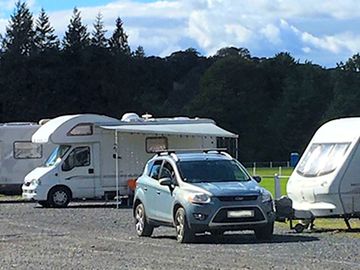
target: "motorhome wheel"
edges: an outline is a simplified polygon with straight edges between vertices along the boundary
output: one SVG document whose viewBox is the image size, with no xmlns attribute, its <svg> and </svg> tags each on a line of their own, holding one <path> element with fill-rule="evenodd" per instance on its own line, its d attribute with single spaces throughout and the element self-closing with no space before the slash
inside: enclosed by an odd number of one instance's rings
<svg viewBox="0 0 360 270">
<path fill-rule="evenodd" d="M 69 204 L 70 200 L 70 193 L 66 188 L 62 187 L 54 187 L 49 193 L 49 200 L 48 200 L 51 206 L 57 208 L 65 207 Z"/>
</svg>

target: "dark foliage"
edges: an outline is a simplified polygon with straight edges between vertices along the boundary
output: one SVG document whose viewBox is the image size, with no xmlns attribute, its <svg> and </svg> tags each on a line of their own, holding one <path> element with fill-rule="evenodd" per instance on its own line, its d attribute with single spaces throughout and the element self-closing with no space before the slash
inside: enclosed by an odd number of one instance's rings
<svg viewBox="0 0 360 270">
<path fill-rule="evenodd" d="M 95 19 L 91 37 L 81 19 L 80 12 L 75 8 L 61 45 L 43 9 L 34 24 L 32 15 L 25 3 L 18 1 L 2 39 L 0 66 L 0 121 L 33 121 L 65 114 L 90 112 L 104 114 L 120 118 L 123 113 L 133 111 L 140 114 L 148 112 L 157 117 L 186 115 L 213 118 L 221 126 L 240 135 L 239 152 L 241 161 L 262 160 L 287 160 L 291 151 L 302 151 L 317 128 L 326 121 L 334 118 L 360 115 L 360 56 L 356 54 L 344 63 L 339 63 L 337 69 L 326 69 L 309 62 L 299 64 L 288 52 L 282 52 L 270 58 L 259 58 L 252 56 L 246 48 L 229 47 L 220 49 L 213 57 L 203 57 L 194 48 L 176 52 L 165 58 L 147 56 L 140 45 L 134 52 L 130 51 L 122 20 L 117 17 L 115 29 L 107 40 L 101 13 Z"/>
</svg>

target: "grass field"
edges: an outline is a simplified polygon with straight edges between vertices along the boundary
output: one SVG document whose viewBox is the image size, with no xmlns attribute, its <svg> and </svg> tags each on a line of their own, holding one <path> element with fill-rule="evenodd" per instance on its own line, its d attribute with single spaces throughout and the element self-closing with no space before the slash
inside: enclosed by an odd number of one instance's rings
<svg viewBox="0 0 360 270">
<path fill-rule="evenodd" d="M 281 171 L 279 171 L 279 168 L 256 168 L 255 175 L 260 176 L 261 176 L 262 180 L 260 184 L 262 186 L 268 190 L 273 194 L 274 197 L 275 193 L 275 189 L 274 176 L 276 173 L 280 175 L 281 175 L 280 181 L 281 187 L 281 194 L 284 195 L 286 194 L 286 184 L 293 170 L 293 168 L 281 168 Z M 247 168 L 248 172 L 252 175 L 253 175 L 253 168 Z"/>
</svg>

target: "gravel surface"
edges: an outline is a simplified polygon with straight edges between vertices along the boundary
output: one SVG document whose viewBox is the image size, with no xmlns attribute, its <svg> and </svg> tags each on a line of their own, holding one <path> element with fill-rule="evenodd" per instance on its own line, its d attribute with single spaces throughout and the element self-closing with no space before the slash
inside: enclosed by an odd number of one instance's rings
<svg viewBox="0 0 360 270">
<path fill-rule="evenodd" d="M 300 234 L 293 233 L 287 228 L 277 225 L 273 240 L 266 242 L 257 241 L 252 232 L 247 232 L 227 234 L 214 240 L 209 235 L 199 236 L 195 243 L 181 245 L 176 242 L 174 228 L 156 228 L 152 238 L 138 238 L 134 231 L 131 209 L 127 208 L 116 209 L 110 205 L 91 203 L 72 203 L 68 209 L 44 209 L 33 203 L 1 203 L 0 208 L 0 269 L 141 269 L 338 269 L 360 269 L 360 258 L 359 254 L 360 240 L 350 233 L 338 233 L 329 231 L 318 233 L 308 232 Z"/>
</svg>

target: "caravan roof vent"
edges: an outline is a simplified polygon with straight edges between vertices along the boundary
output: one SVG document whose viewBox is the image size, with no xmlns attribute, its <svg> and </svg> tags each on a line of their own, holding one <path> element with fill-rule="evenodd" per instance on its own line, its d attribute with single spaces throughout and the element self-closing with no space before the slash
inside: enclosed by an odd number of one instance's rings
<svg viewBox="0 0 360 270">
<path fill-rule="evenodd" d="M 143 121 L 143 119 L 139 117 L 139 115 L 135 113 L 126 113 L 122 116 L 121 121 L 130 122 L 138 122 Z"/>
<path fill-rule="evenodd" d="M 150 115 L 152 114 L 146 113 L 142 115 L 142 118 L 146 120 L 148 120 L 152 118 L 154 116 Z"/>
</svg>

